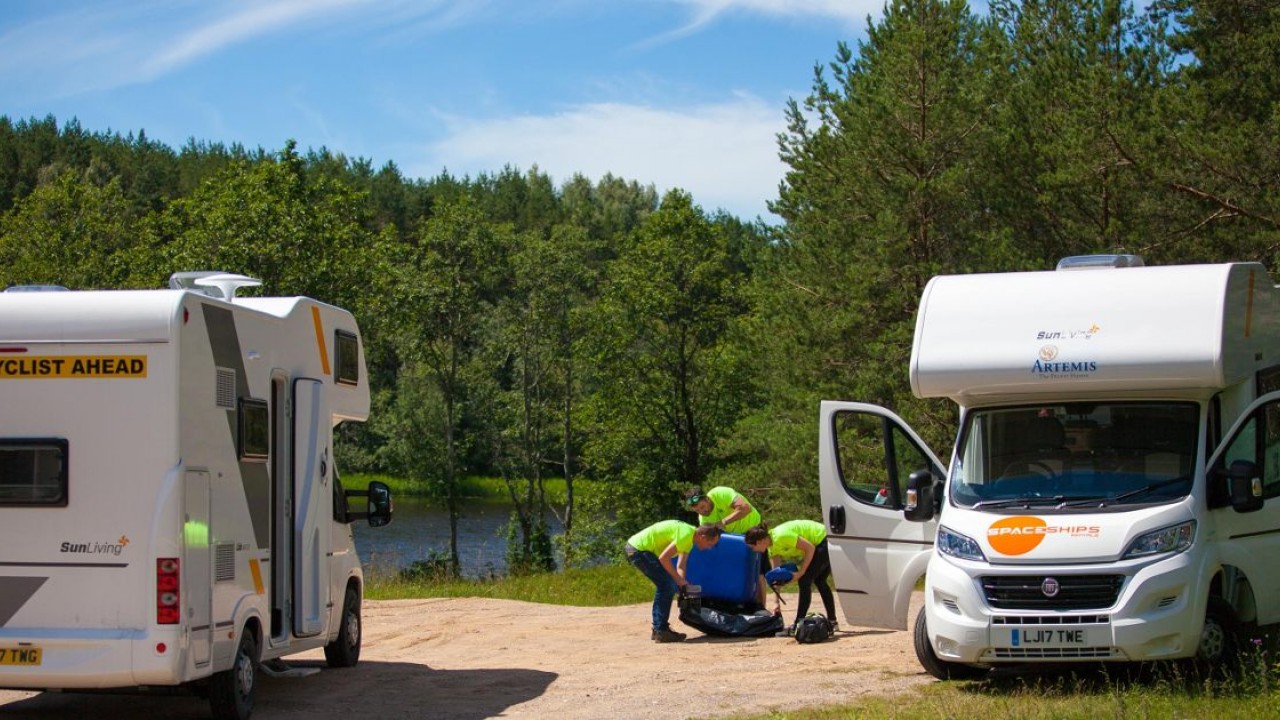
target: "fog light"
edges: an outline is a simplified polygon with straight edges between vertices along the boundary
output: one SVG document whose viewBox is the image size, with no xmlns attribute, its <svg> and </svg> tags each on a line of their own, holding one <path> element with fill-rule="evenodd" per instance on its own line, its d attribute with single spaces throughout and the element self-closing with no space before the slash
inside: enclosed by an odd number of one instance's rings
<svg viewBox="0 0 1280 720">
<path fill-rule="evenodd" d="M 959 644 L 954 640 L 940 637 L 935 641 L 935 651 L 938 656 L 959 657 Z"/>
</svg>

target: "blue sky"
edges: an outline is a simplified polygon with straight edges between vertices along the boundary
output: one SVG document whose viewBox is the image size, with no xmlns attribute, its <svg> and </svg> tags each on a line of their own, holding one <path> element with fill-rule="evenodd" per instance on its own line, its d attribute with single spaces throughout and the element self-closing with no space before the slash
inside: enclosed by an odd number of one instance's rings
<svg viewBox="0 0 1280 720">
<path fill-rule="evenodd" d="M 86 131 L 145 132 L 176 150 L 190 138 L 276 151 L 291 137 L 303 148 L 321 148 L 371 160 L 376 168 L 392 160 L 408 178 L 431 178 L 446 169 L 457 176 L 536 166 L 560 184 L 577 172 L 595 180 L 607 173 L 665 189 L 684 187 L 707 212 L 722 208 L 745 219 L 777 220 L 766 212 L 785 170 L 777 155 L 776 135 L 784 130 L 784 103 L 808 95 L 814 64 L 830 62 L 841 39 L 854 44 L 864 36 L 867 15 L 880 16 L 882 0 L 94 0 L 4 0 L 0 15 L 0 114 L 16 119 L 54 115 L 61 123 L 76 117 Z"/>
</svg>

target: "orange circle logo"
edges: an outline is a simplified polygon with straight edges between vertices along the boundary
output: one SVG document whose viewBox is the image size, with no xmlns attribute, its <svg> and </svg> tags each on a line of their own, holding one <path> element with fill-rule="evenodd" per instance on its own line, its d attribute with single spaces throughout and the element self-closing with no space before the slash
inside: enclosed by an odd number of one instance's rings
<svg viewBox="0 0 1280 720">
<path fill-rule="evenodd" d="M 1044 540 L 1047 523 L 1041 518 L 1026 516 L 1016 516 L 1000 520 L 992 524 L 988 530 L 988 540 L 993 549 L 1002 554 L 1012 556 L 1025 554 L 1036 548 Z"/>
</svg>

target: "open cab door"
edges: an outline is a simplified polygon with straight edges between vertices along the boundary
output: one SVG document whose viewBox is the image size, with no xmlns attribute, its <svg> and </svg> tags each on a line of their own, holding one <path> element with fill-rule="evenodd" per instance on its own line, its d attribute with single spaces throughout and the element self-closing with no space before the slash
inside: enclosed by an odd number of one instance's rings
<svg viewBox="0 0 1280 720">
<path fill-rule="evenodd" d="M 859 403 L 822 401 L 820 413 L 819 466 L 821 497 L 826 513 L 828 544 L 836 590 L 846 619 L 851 625 L 905 630 L 912 591 L 918 578 L 922 577 L 933 548 L 937 527 L 935 500 L 940 499 L 945 472 L 941 462 L 912 429 L 893 413 L 878 406 Z"/>
</svg>

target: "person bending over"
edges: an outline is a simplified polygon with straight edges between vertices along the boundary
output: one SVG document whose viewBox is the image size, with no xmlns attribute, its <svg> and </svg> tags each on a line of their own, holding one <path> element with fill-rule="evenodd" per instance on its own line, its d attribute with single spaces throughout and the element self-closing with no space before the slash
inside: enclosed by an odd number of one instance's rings
<svg viewBox="0 0 1280 720">
<path fill-rule="evenodd" d="M 836 621 L 834 597 L 830 587 L 831 569 L 825 526 L 821 523 L 809 520 L 792 520 L 781 524 L 772 529 L 762 523 L 748 530 L 743 537 L 746 543 L 754 552 L 767 552 L 771 563 L 775 568 L 789 562 L 794 563 L 798 566 L 793 578 L 798 581 L 799 589 L 796 622 L 805 617 L 811 603 L 812 590 L 816 584 L 829 620 L 836 629 Z M 774 613 L 780 613 L 780 605 L 775 603 Z M 795 628 L 794 622 L 788 632 Z"/>
<path fill-rule="evenodd" d="M 698 515 L 700 524 L 705 525 L 714 525 L 725 531 L 740 534 L 761 523 L 760 513 L 739 493 L 732 488 L 719 486 L 705 492 L 699 487 L 692 487 L 684 493 L 684 506 Z"/>
<path fill-rule="evenodd" d="M 671 630 L 669 623 L 672 602 L 679 588 L 688 584 L 684 576 L 688 555 L 695 543 L 699 549 L 709 549 L 718 542 L 721 532 L 718 527 L 710 525 L 697 528 L 678 520 L 663 520 L 638 532 L 629 539 L 624 547 L 629 562 L 656 585 L 652 609 L 652 641 L 662 643 L 684 641 L 686 634 Z M 679 555 L 679 572 L 672 565 L 672 558 Z"/>
</svg>

